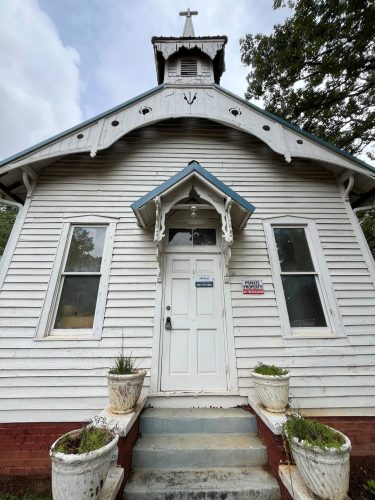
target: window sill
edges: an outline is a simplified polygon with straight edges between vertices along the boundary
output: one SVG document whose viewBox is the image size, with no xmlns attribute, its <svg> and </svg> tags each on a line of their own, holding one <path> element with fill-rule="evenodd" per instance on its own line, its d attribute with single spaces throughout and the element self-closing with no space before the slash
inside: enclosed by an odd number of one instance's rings
<svg viewBox="0 0 375 500">
<path fill-rule="evenodd" d="M 287 341 L 299 339 L 343 339 L 348 337 L 343 333 L 330 333 L 310 332 L 308 333 L 293 333 L 289 334 L 286 336 L 284 336 L 284 340 Z"/>
<path fill-rule="evenodd" d="M 49 335 L 42 337 L 36 337 L 35 336 L 34 341 L 42 341 L 40 342 L 47 341 L 62 341 L 60 340 L 69 341 L 80 341 L 84 340 L 89 341 L 100 341 L 101 337 L 96 336 L 92 333 L 88 334 L 81 334 L 73 335 L 75 334 L 55 335 Z"/>
</svg>

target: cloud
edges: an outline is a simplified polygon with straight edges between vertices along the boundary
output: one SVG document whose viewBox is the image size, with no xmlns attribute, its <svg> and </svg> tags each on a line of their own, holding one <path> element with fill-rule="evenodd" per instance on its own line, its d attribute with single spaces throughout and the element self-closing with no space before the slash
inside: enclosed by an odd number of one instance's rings
<svg viewBox="0 0 375 500">
<path fill-rule="evenodd" d="M 6 157 L 53 135 L 80 122 L 82 118 L 80 103 L 80 80 L 79 67 L 80 59 L 76 50 L 63 44 L 55 26 L 49 17 L 40 8 L 37 0 L 1 0 L 0 30 L 0 158 Z"/>
<path fill-rule="evenodd" d="M 128 2 L 124 8 L 124 2 L 116 0 L 109 0 L 105 3 L 94 0 L 94 6 L 88 15 L 103 19 L 98 35 L 101 44 L 97 46 L 97 63 L 94 79 L 98 93 L 95 97 L 95 102 L 107 108 L 131 98 L 157 85 L 153 51 L 150 41 L 152 36 L 181 36 L 185 18 L 179 17 L 179 11 L 187 9 L 186 0 L 150 0 L 142 2 Z M 199 11 L 199 15 L 193 18 L 196 36 L 215 35 L 227 35 L 229 40 L 226 50 L 226 71 L 223 76 L 221 85 L 242 97 L 247 87 L 246 76 L 250 70 L 241 63 L 239 39 L 249 32 L 271 32 L 274 24 L 286 17 L 286 9 L 273 10 L 271 0 L 260 2 L 256 0 L 196 0 L 191 7 Z"/>
</svg>

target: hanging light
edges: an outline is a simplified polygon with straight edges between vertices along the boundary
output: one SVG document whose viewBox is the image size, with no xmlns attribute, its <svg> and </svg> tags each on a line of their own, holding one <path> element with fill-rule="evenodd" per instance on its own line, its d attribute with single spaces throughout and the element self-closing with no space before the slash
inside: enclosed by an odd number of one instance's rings
<svg viewBox="0 0 375 500">
<path fill-rule="evenodd" d="M 197 207 L 194 205 L 193 204 L 190 208 L 190 217 L 192 218 L 196 218 L 197 216 Z"/>
</svg>

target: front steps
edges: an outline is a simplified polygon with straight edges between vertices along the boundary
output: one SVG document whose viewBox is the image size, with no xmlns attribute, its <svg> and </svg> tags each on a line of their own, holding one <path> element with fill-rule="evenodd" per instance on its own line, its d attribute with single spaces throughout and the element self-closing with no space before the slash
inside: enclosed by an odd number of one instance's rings
<svg viewBox="0 0 375 500">
<path fill-rule="evenodd" d="M 123 500 L 192 500 L 196 499 L 255 500 L 276 500 L 280 498 L 279 488 L 273 476 L 264 470 L 267 460 L 267 451 L 258 438 L 255 416 L 239 408 L 224 409 L 208 408 L 177 409 L 151 408 L 142 413 L 140 427 L 141 437 L 137 442 L 133 450 L 133 473 L 125 488 Z"/>
</svg>

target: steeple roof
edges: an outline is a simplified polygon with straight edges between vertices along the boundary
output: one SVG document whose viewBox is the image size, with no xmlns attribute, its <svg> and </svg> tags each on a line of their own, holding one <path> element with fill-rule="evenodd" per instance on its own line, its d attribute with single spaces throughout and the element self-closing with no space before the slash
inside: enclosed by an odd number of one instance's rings
<svg viewBox="0 0 375 500">
<path fill-rule="evenodd" d="M 158 84 L 164 83 L 166 61 L 175 54 L 181 52 L 190 52 L 195 55 L 199 52 L 203 55 L 208 56 L 212 61 L 214 77 L 215 83 L 219 84 L 222 74 L 225 70 L 225 53 L 224 55 L 225 46 L 228 40 L 226 36 L 196 36 L 194 29 L 192 18 L 193 15 L 198 15 L 198 11 L 191 11 L 189 7 L 186 11 L 180 12 L 180 16 L 186 16 L 183 32 L 181 37 L 164 37 L 154 36 L 151 41 L 154 47 L 156 69 Z"/>
</svg>

